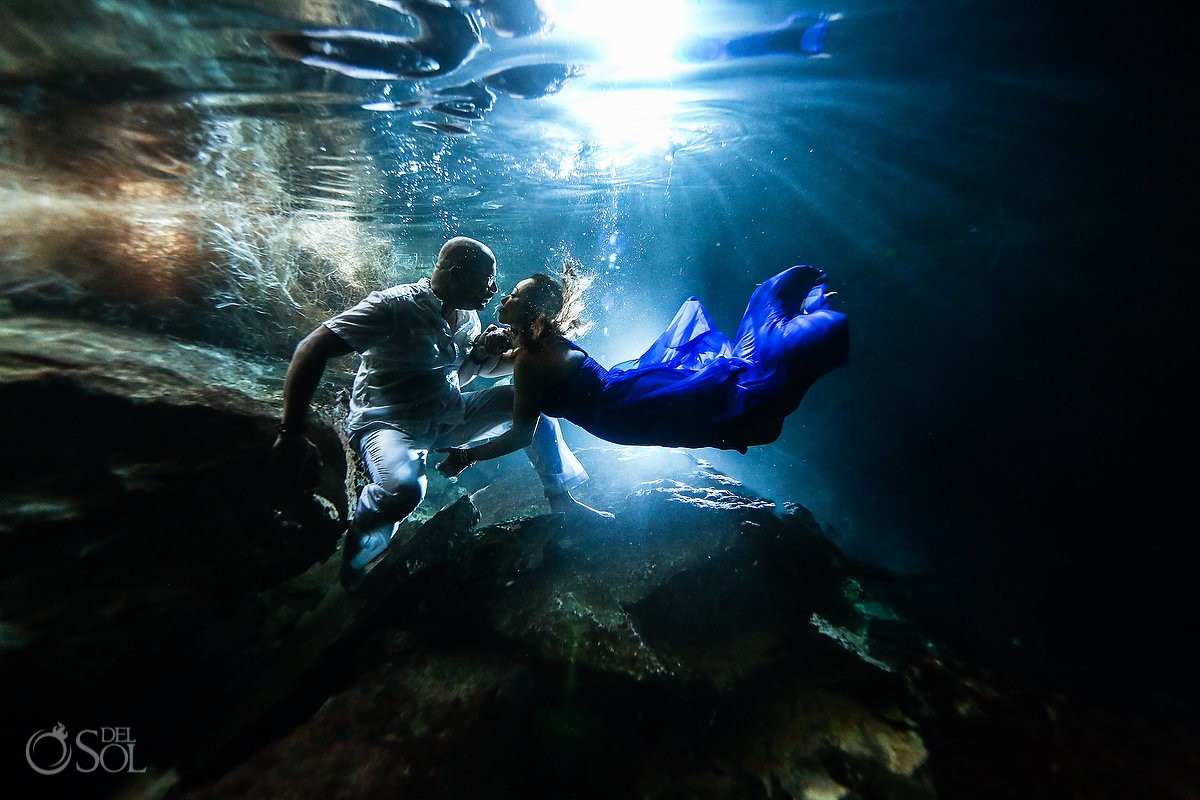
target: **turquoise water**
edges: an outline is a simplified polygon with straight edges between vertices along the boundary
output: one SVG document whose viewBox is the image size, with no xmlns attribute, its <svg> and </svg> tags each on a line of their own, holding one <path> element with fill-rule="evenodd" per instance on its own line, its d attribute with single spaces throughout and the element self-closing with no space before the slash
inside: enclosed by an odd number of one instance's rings
<svg viewBox="0 0 1200 800">
<path fill-rule="evenodd" d="M 778 2 L 547 3 L 531 28 L 508 30 L 489 15 L 506 4 L 459 3 L 453 11 L 480 24 L 480 42 L 470 57 L 411 77 L 337 61 L 336 29 L 402 42 L 418 34 L 414 19 L 392 2 L 0 1 L 0 201 L 5 311 L 40 310 L 106 319 L 281 356 L 327 312 L 351 303 L 368 287 L 423 275 L 444 238 L 463 233 L 487 241 L 499 256 L 502 289 L 572 253 L 598 277 L 590 304 L 598 323 L 584 345 L 606 364 L 637 355 L 691 294 L 731 333 L 754 284 L 796 262 L 824 267 L 855 332 L 851 366 L 821 379 L 775 444 L 742 456 L 712 452 L 712 461 L 768 495 L 808 505 L 847 551 L 916 579 L 910 603 L 985 660 L 1022 665 L 1060 681 L 1075 681 L 1114 628 L 1143 617 L 1145 575 L 1165 571 L 1172 587 L 1171 543 L 1129 547 L 1127 532 L 1165 517 L 1174 498 L 1168 454 L 1185 430 L 1183 404 L 1150 341 L 1182 341 L 1186 320 L 1127 301 L 1130 273 L 1170 306 L 1168 266 L 1177 260 L 1169 208 L 1158 205 L 1173 153 L 1153 143 L 1172 128 L 1176 25 L 1146 12 L 1134 21 L 1118 5 L 859 1 L 811 9 Z M 728 36 L 777 26 L 800 10 L 828 24 L 821 51 L 685 63 L 672 56 L 680 36 Z M 550 63 L 578 71 L 545 97 L 464 90 L 506 70 Z M 296 30 L 328 43 L 305 63 L 270 46 L 271 36 Z M 1110 661 L 1112 680 L 1143 673 L 1138 657 Z"/>
</svg>

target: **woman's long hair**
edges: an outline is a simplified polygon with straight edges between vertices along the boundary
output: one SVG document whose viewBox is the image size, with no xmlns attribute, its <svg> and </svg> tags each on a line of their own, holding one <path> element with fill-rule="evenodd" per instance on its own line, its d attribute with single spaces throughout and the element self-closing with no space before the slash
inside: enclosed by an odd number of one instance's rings
<svg viewBox="0 0 1200 800">
<path fill-rule="evenodd" d="M 564 259 L 559 279 L 553 278 L 544 273 L 537 273 L 529 277 L 535 284 L 529 298 L 530 305 L 537 315 L 530 329 L 530 344 L 536 349 L 547 335 L 554 334 L 569 338 L 580 336 L 591 328 L 591 322 L 584 319 L 586 307 L 583 295 L 595 278 L 581 274 L 579 261 L 569 256 Z"/>
</svg>

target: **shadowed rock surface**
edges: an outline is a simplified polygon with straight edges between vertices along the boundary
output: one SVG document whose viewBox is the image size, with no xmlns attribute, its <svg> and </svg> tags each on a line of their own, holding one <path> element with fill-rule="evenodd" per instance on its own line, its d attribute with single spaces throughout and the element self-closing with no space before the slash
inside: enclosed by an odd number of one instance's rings
<svg viewBox="0 0 1200 800">
<path fill-rule="evenodd" d="M 4 785 L 46 796 L 233 798 L 415 797 L 462 798 L 1189 798 L 1200 784 L 1196 733 L 1123 717 L 960 663 L 887 602 L 899 584 L 844 557 L 803 506 L 779 507 L 704 462 L 703 453 L 612 447 L 580 454 L 592 477 L 579 498 L 617 513 L 617 520 L 576 526 L 546 511 L 537 481 L 518 456 L 470 470 L 457 485 L 433 477 L 426 502 L 354 594 L 336 586 L 339 538 L 356 478 L 336 432 L 338 396 L 325 393 L 314 435 L 327 464 L 316 496 L 286 497 L 275 491 L 265 464 L 278 416 L 284 363 L 258 363 L 228 352 L 97 325 L 24 317 L 0 321 L 0 400 L 8 435 L 0 498 L 0 674 L 5 712 Z M 28 737 L 61 721 L 69 730 L 127 725 L 137 742 L 135 765 L 145 773 L 35 775 L 23 758 Z"/>
</svg>

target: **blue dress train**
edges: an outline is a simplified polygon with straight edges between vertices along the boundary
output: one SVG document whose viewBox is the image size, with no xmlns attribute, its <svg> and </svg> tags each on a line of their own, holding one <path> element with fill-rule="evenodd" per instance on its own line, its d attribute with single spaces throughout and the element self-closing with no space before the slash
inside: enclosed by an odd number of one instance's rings
<svg viewBox="0 0 1200 800">
<path fill-rule="evenodd" d="M 666 330 L 642 356 L 607 369 L 588 356 L 568 378 L 548 390 L 543 400 L 543 413 L 567 419 L 603 439 L 620 444 L 733 449 L 743 452 L 750 446 L 770 443 L 780 435 L 784 418 L 797 408 L 806 391 L 823 374 L 848 362 L 849 330 L 845 315 L 826 308 L 826 275 L 814 266 L 792 267 L 764 282 L 754 292 L 733 341 L 718 330 L 696 297 L 686 300 Z"/>
</svg>

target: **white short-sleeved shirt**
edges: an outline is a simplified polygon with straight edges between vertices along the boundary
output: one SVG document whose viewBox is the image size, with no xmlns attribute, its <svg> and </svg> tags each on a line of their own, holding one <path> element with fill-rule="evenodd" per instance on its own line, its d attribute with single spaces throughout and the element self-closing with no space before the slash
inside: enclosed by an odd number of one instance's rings
<svg viewBox="0 0 1200 800">
<path fill-rule="evenodd" d="M 464 408 L 457 371 L 482 327 L 476 312 L 468 310 L 459 311 L 454 329 L 442 317 L 443 304 L 432 290 L 427 278 L 416 283 L 399 285 L 372 293 L 358 304 L 323 323 L 361 355 L 361 363 L 353 383 L 347 427 L 350 435 L 373 423 L 385 423 L 405 431 L 418 441 L 436 424 L 457 424 L 463 422 Z"/>
</svg>

